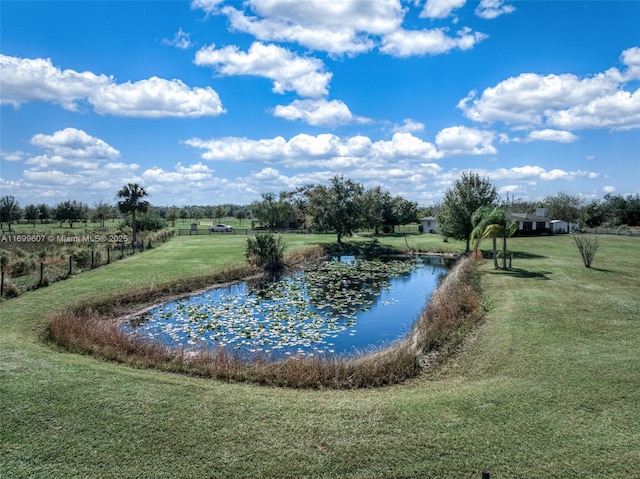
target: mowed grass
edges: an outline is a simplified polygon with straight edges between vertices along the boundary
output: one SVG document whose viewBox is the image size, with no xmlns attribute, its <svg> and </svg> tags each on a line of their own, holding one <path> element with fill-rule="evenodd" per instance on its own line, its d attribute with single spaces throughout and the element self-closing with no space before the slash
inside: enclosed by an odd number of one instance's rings
<svg viewBox="0 0 640 479">
<path fill-rule="evenodd" d="M 144 370 L 59 351 L 39 341 L 51 312 L 89 296 L 107 297 L 121 290 L 166 283 L 188 276 L 203 275 L 243 258 L 245 237 L 179 237 L 156 249 L 0 303 L 0 478 L 166 478 L 233 477 L 475 478 L 486 468 L 493 478 L 535 477 L 556 478 L 637 478 L 640 460 L 640 241 L 625 237 L 604 237 L 591 269 L 585 269 L 570 237 L 510 239 L 510 247 L 516 254 L 511 272 L 493 271 L 491 260 L 482 265 L 487 310 L 485 323 L 470 335 L 463 350 L 438 371 L 394 387 L 359 390 L 297 390 L 228 383 Z M 381 242 L 414 249 L 461 248 L 461 244 L 444 243 L 435 236 L 382 238 Z M 292 248 L 309 241 L 333 243 L 335 236 L 286 236 Z"/>
</svg>

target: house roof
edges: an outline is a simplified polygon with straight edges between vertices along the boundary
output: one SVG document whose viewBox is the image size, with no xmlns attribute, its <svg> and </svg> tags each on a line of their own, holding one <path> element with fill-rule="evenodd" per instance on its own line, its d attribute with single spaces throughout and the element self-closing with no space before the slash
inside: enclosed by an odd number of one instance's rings
<svg viewBox="0 0 640 479">
<path fill-rule="evenodd" d="M 508 215 L 509 219 L 513 220 L 531 222 L 545 222 L 549 221 L 549 218 L 532 214 L 524 213 L 510 213 Z"/>
</svg>

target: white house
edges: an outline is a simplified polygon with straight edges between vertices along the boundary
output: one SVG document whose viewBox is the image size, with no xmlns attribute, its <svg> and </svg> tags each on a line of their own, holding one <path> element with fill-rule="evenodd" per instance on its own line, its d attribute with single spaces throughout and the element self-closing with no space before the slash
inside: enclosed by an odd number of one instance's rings
<svg viewBox="0 0 640 479">
<path fill-rule="evenodd" d="M 579 230 L 579 226 L 577 223 L 573 223 L 562 220 L 551 220 L 551 229 L 554 234 L 569 233 L 573 233 Z"/>
<path fill-rule="evenodd" d="M 536 214 L 518 213 L 512 213 L 508 215 L 508 219 L 518 223 L 518 229 L 521 234 L 534 234 L 542 232 L 550 232 L 554 234 L 574 232 L 578 230 L 579 225 L 575 223 L 571 223 L 563 220 L 550 220 L 548 217 L 548 210 L 545 208 L 536 208 Z"/>
<path fill-rule="evenodd" d="M 427 217 L 419 218 L 422 226 L 422 232 L 425 233 L 438 234 L 438 224 L 436 218 L 433 216 L 429 216 Z"/>
<path fill-rule="evenodd" d="M 550 229 L 550 220 L 546 216 L 529 214 L 527 213 L 512 213 L 508 215 L 508 219 L 518 223 L 518 231 L 525 234 L 530 234 Z"/>
</svg>

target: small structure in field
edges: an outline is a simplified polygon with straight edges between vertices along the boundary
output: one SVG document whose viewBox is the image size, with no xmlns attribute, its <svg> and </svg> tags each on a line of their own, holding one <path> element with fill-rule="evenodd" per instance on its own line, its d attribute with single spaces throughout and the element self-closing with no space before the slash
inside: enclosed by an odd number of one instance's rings
<svg viewBox="0 0 640 479">
<path fill-rule="evenodd" d="M 422 229 L 422 233 L 426 233 L 437 234 L 438 232 L 438 224 L 437 219 L 433 216 L 429 216 L 420 218 Z"/>
</svg>

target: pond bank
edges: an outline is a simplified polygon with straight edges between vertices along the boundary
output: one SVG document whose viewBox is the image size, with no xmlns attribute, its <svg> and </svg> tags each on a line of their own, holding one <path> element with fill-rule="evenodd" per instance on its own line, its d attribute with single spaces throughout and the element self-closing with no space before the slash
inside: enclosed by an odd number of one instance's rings
<svg viewBox="0 0 640 479">
<path fill-rule="evenodd" d="M 475 269 L 470 260 L 464 259 L 457 264 L 433 295 L 429 305 L 419 318 L 408 338 L 384 350 L 350 359 L 330 358 L 291 358 L 279 361 L 269 361 L 264 355 L 249 362 L 237 355 L 222 349 L 192 354 L 174 351 L 167 347 L 134 339 L 118 330 L 116 318 L 132 312 L 136 306 L 158 302 L 160 298 L 192 292 L 194 284 L 203 288 L 213 283 L 204 281 L 205 277 L 159 288 L 131 292 L 96 303 L 86 302 L 54 316 L 48 330 L 48 339 L 68 351 L 92 354 L 106 359 L 125 363 L 135 366 L 221 379 L 291 387 L 346 388 L 379 386 L 401 382 L 420 373 L 426 363 L 424 358 L 437 350 L 443 358 L 481 318 L 479 293 L 473 285 Z M 246 268 L 242 271 L 231 268 L 216 275 L 227 280 L 235 273 L 234 281 L 242 279 L 241 272 L 256 274 Z M 306 255 L 298 252 L 294 263 L 301 263 Z M 318 256 L 319 246 L 307 259 Z"/>
</svg>

